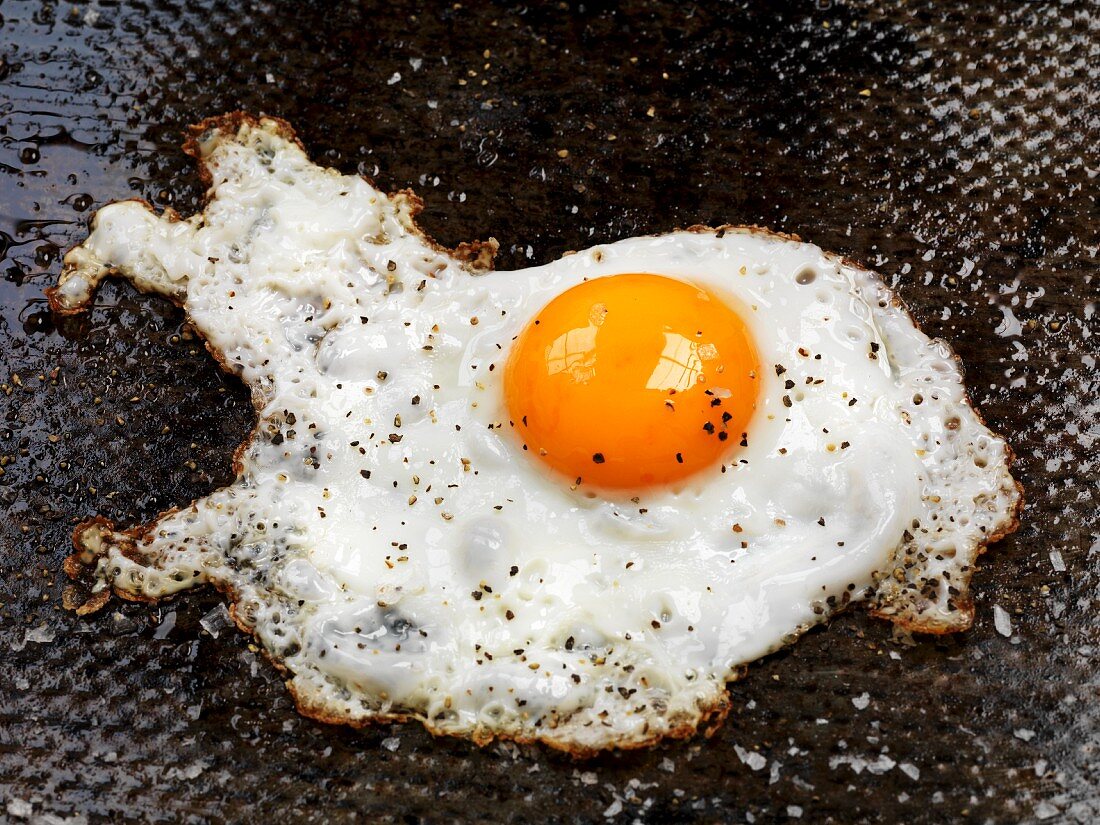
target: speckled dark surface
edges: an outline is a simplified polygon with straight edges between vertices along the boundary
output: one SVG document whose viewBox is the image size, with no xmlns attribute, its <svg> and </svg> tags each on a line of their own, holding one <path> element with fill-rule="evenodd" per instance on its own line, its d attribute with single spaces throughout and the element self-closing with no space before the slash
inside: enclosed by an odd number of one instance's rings
<svg viewBox="0 0 1100 825">
<path fill-rule="evenodd" d="M 89 821 L 431 820 L 937 822 L 1094 821 L 1100 814 L 1098 667 L 1100 358 L 1097 176 L 1100 167 L 1100 8 L 1084 3 L 863 4 L 624 4 L 612 15 L 574 5 L 517 7 L 473 2 L 418 14 L 393 3 L 377 11 L 318 3 L 4 2 L 0 6 L 0 507 L 0 819 L 85 816 Z M 198 623 L 218 599 L 198 592 L 154 608 L 116 604 L 88 621 L 63 612 L 61 564 L 73 522 L 94 512 L 130 524 L 228 481 L 231 450 L 251 424 L 246 394 L 221 374 L 167 303 L 110 283 L 86 317 L 51 318 L 41 292 L 58 274 L 58 252 L 79 239 L 95 206 L 132 195 L 191 212 L 202 194 L 179 144 L 184 124 L 237 107 L 289 118 L 319 161 L 373 175 L 384 188 L 414 187 L 427 201 L 424 225 L 445 244 L 493 235 L 502 242 L 501 266 L 548 261 L 567 249 L 693 223 L 757 223 L 797 234 L 878 267 L 929 332 L 949 339 L 965 361 L 975 402 L 1016 448 L 1029 502 L 1020 533 L 992 549 L 975 581 L 979 618 L 969 634 L 906 644 L 860 612 L 844 616 L 756 666 L 732 689 L 735 711 L 715 738 L 577 764 L 544 750 L 435 740 L 411 724 L 355 732 L 298 718 L 276 675 L 233 630 L 210 636 Z M 1011 637 L 994 629 L 994 604 L 1009 612 Z"/>
</svg>

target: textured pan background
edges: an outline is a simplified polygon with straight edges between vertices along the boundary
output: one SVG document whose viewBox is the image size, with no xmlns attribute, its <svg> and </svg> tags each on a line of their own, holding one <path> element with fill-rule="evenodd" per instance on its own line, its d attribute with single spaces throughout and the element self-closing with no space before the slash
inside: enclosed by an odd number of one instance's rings
<svg viewBox="0 0 1100 825">
<path fill-rule="evenodd" d="M 314 2 L 3 2 L 0 6 L 0 383 L 0 820 L 51 815 L 102 820 L 444 820 L 933 822 L 1089 821 L 1100 815 L 1098 668 L 1100 358 L 1097 176 L 1100 169 L 1100 8 L 1093 4 L 951 3 L 624 4 L 613 14 L 577 4 L 515 6 L 473 2 L 427 10 Z M 799 234 L 875 266 L 898 288 L 928 332 L 949 338 L 965 361 L 975 402 L 1016 448 L 1029 502 L 1019 534 L 993 549 L 974 581 L 979 614 L 973 631 L 950 639 L 893 640 L 889 626 L 855 612 L 754 667 L 733 689 L 734 711 L 716 738 L 578 764 L 542 750 L 433 740 L 413 724 L 354 732 L 298 718 L 276 675 L 239 634 L 199 624 L 218 600 L 199 592 L 153 609 L 116 603 L 86 622 L 62 610 L 60 565 L 74 520 L 95 513 L 130 524 L 228 481 L 231 450 L 251 424 L 246 394 L 198 347 L 177 310 L 118 284 L 107 284 L 87 317 L 50 318 L 41 292 L 58 274 L 58 252 L 82 237 L 94 207 L 135 195 L 191 213 L 202 194 L 179 145 L 184 124 L 237 107 L 288 117 L 319 161 L 374 176 L 383 188 L 413 187 L 427 200 L 426 228 L 447 244 L 494 234 L 502 243 L 501 266 L 545 262 L 574 247 L 701 222 L 756 223 Z M 1008 637 L 993 626 L 998 604 L 1012 621 Z"/>
</svg>

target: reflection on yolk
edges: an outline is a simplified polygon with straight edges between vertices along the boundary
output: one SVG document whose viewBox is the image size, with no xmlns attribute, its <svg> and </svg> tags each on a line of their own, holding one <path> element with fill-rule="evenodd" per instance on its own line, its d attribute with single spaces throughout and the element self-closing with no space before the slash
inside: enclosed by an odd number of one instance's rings
<svg viewBox="0 0 1100 825">
<path fill-rule="evenodd" d="M 528 450 L 575 484 L 632 491 L 669 484 L 720 463 L 731 448 L 740 443 L 755 408 L 759 385 L 759 359 L 743 320 L 731 306 L 699 286 L 653 274 L 623 274 L 586 281 L 554 298 L 522 331 L 509 356 L 503 380 L 512 425 Z"/>
</svg>

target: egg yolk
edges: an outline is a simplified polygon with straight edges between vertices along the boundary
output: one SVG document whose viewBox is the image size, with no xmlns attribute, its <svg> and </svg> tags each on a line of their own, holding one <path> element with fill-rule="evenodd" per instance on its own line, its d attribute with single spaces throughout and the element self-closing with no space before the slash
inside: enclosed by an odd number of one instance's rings
<svg viewBox="0 0 1100 825">
<path fill-rule="evenodd" d="M 516 339 L 505 368 L 504 387 L 511 423 L 527 450 L 575 484 L 621 490 L 638 490 L 673 483 L 720 463 L 733 447 L 741 443 L 756 405 L 759 386 L 759 358 L 744 321 L 731 306 L 699 286 L 654 274 L 622 274 L 585 281 L 557 296 L 534 317 Z"/>
</svg>

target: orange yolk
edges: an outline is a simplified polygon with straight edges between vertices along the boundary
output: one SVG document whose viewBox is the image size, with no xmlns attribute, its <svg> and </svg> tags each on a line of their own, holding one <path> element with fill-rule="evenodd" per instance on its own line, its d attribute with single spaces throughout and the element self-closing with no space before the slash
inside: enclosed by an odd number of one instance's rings
<svg viewBox="0 0 1100 825">
<path fill-rule="evenodd" d="M 623 274 L 586 281 L 557 296 L 530 321 L 516 340 L 505 369 L 504 386 L 511 422 L 527 450 L 574 483 L 621 490 L 638 490 L 676 482 L 719 463 L 742 440 L 755 407 L 759 388 L 759 359 L 745 323 L 734 309 L 700 286 L 652 274 Z"/>
</svg>

